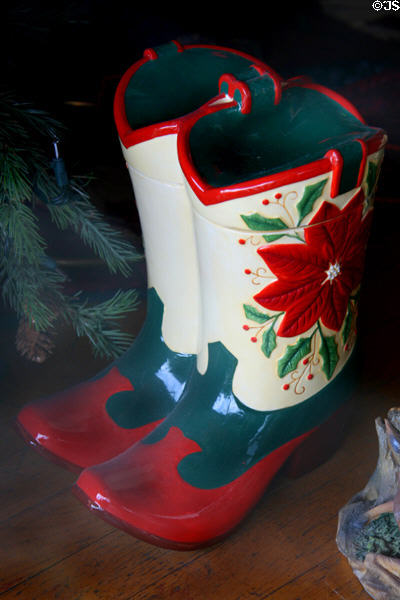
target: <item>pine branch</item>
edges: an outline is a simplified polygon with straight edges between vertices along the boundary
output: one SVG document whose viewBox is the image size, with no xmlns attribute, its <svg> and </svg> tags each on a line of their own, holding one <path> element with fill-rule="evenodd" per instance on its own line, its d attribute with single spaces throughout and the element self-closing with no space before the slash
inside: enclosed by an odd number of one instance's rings
<svg viewBox="0 0 400 600">
<path fill-rule="evenodd" d="M 29 166 L 22 156 L 22 151 L 16 148 L 12 148 L 3 144 L 1 148 L 0 159 L 0 201 L 3 202 L 11 198 L 16 201 L 23 202 L 30 199 L 32 187 L 30 175 L 30 170 Z"/>
<path fill-rule="evenodd" d="M 32 108 L 29 104 L 16 102 L 12 96 L 0 93 L 0 282 L 3 301 L 15 311 L 20 321 L 16 343 L 19 351 L 34 361 L 44 360 L 51 351 L 56 320 L 62 318 L 73 326 L 78 336 L 87 336 L 92 344 L 95 355 L 114 358 L 127 348 L 133 339 L 118 328 L 116 322 L 127 312 L 135 309 L 137 305 L 136 291 L 118 292 L 114 297 L 97 305 L 91 306 L 77 295 L 72 298 L 65 294 L 66 276 L 46 254 L 46 240 L 42 237 L 38 221 L 33 211 L 35 198 L 41 198 L 48 208 L 53 221 L 61 230 L 71 228 L 106 264 L 112 273 L 119 272 L 126 276 L 131 272 L 131 263 L 141 258 L 132 245 L 107 223 L 99 211 L 92 206 L 88 195 L 78 178 L 69 179 L 61 158 L 53 162 L 51 171 L 48 157 L 42 146 L 58 136 L 62 126 L 43 111 Z"/>
<path fill-rule="evenodd" d="M 135 310 L 138 304 L 137 293 L 132 290 L 124 291 L 118 290 L 112 298 L 96 305 L 89 306 L 87 301 L 79 302 L 79 295 L 72 298 L 66 306 L 64 312 L 64 317 L 66 321 L 71 323 L 78 337 L 85 336 L 89 339 L 93 349 L 94 355 L 109 358 L 115 358 L 127 349 L 132 342 L 132 336 L 116 328 L 116 321 L 121 318 L 128 312 Z"/>
<path fill-rule="evenodd" d="M 112 274 L 119 272 L 126 277 L 132 272 L 131 262 L 139 260 L 141 256 L 129 242 L 125 240 L 120 232 L 112 228 L 104 219 L 98 210 L 84 197 L 74 202 L 60 205 L 47 204 L 52 219 L 59 228 L 63 230 L 69 227 L 79 235 L 84 243 L 92 249 L 106 264 Z"/>
<path fill-rule="evenodd" d="M 0 122 L 4 124 L 0 128 L 0 136 L 4 138 L 4 134 L 11 140 L 16 137 L 22 138 L 32 143 L 31 139 L 32 133 L 36 132 L 42 139 L 43 137 L 54 138 L 59 137 L 60 133 L 65 127 L 45 111 L 36 108 L 29 103 L 18 101 L 13 94 L 8 91 L 2 91 L 0 94 Z"/>
<path fill-rule="evenodd" d="M 11 202 L 0 204 L 0 227 L 3 240 L 7 240 L 12 246 L 13 258 L 18 263 L 25 262 L 29 264 L 36 265 L 45 260 L 45 251 L 46 243 L 40 234 L 37 219 L 32 210 L 25 204 L 13 201 Z M 10 253 L 10 247 L 7 252 Z"/>
<path fill-rule="evenodd" d="M 24 317 L 31 322 L 35 329 L 39 331 L 46 331 L 52 327 L 56 317 L 54 307 L 63 305 L 64 299 L 62 288 L 66 278 L 64 274 L 48 266 L 16 263 L 9 258 L 0 265 L 0 279 L 2 283 L 2 298 L 16 313 L 19 318 Z"/>
</svg>

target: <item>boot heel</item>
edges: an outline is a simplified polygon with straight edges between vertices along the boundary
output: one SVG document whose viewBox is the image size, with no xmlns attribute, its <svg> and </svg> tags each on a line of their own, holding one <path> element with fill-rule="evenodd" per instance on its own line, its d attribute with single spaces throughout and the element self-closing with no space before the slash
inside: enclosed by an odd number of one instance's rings
<svg viewBox="0 0 400 600">
<path fill-rule="evenodd" d="M 352 402 L 348 402 L 343 405 L 324 422 L 309 435 L 293 453 L 286 462 L 283 471 L 284 475 L 291 478 L 297 478 L 313 470 L 328 460 L 336 451 L 340 446 L 344 439 L 352 416 L 353 410 Z"/>
</svg>

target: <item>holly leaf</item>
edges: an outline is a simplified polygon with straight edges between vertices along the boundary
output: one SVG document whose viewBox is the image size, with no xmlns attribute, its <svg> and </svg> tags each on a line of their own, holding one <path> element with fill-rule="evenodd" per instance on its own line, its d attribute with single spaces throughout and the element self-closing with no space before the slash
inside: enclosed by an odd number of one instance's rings
<svg viewBox="0 0 400 600">
<path fill-rule="evenodd" d="M 276 335 L 274 330 L 273 325 L 267 330 L 263 333 L 262 340 L 261 349 L 266 356 L 270 358 L 271 354 L 276 347 L 277 343 L 276 342 Z"/>
<path fill-rule="evenodd" d="M 268 218 L 263 216 L 258 213 L 254 213 L 251 215 L 241 215 L 241 217 L 249 228 L 253 230 L 262 231 L 274 231 L 286 229 L 289 227 L 286 224 L 282 219 L 278 218 Z"/>
<path fill-rule="evenodd" d="M 262 236 L 266 242 L 270 243 L 279 239 L 285 235 L 286 234 L 280 233 L 282 234 L 267 234 Z"/>
<path fill-rule="evenodd" d="M 348 309 L 345 319 L 342 334 L 342 340 L 345 345 L 349 337 L 351 331 L 353 319 L 353 315 L 352 310 Z"/>
<path fill-rule="evenodd" d="M 278 362 L 278 374 L 280 378 L 284 377 L 286 375 L 296 369 L 297 366 L 301 359 L 311 352 L 311 337 L 306 338 L 301 338 L 293 345 L 288 346 L 284 355 Z"/>
<path fill-rule="evenodd" d="M 338 362 L 339 358 L 337 348 L 337 343 L 334 335 L 332 336 L 321 336 L 321 345 L 319 349 L 319 353 L 323 360 L 323 364 L 322 368 L 328 380 L 332 377 Z"/>
<path fill-rule="evenodd" d="M 297 210 L 299 214 L 299 220 L 298 224 L 302 223 L 301 222 L 313 209 L 315 201 L 322 195 L 322 192 L 328 180 L 326 179 L 316 183 L 306 186 L 303 194 L 302 198 L 297 205 Z"/>
<path fill-rule="evenodd" d="M 367 192 L 367 196 L 370 196 L 374 189 L 376 183 L 377 177 L 378 166 L 374 162 L 370 161 L 368 165 L 368 170 L 366 182 L 368 191 Z"/>
<path fill-rule="evenodd" d="M 243 305 L 243 306 L 246 317 L 251 320 L 261 324 L 267 322 L 271 317 L 271 316 L 265 313 L 263 313 L 256 308 L 250 305 L 246 304 Z"/>
</svg>

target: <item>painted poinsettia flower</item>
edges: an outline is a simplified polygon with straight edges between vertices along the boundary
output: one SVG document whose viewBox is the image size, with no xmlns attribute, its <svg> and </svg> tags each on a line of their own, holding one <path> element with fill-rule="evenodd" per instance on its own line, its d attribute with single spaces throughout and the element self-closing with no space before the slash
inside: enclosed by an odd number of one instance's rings
<svg viewBox="0 0 400 600">
<path fill-rule="evenodd" d="M 363 217 L 364 193 L 360 190 L 342 210 L 326 200 L 305 229 L 305 243 L 269 245 L 259 248 L 258 252 L 272 272 L 278 279 L 266 287 L 253 298 L 266 309 L 285 312 L 277 333 L 280 337 L 288 337 L 296 336 L 310 329 L 319 319 L 329 329 L 339 332 L 346 314 L 350 295 L 360 284 L 363 272 L 366 246 L 371 222 L 372 210 Z"/>
</svg>

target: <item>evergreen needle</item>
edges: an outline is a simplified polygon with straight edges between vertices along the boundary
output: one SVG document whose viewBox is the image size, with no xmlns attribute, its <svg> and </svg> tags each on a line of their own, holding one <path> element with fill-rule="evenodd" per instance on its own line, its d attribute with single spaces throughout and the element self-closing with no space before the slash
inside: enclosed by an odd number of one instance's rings
<svg viewBox="0 0 400 600">
<path fill-rule="evenodd" d="M 112 298 L 92 306 L 78 294 L 71 297 L 65 291 L 66 276 L 46 254 L 47 242 L 40 229 L 40 224 L 35 213 L 35 206 L 38 199 L 45 203 L 56 226 L 62 230 L 70 228 L 104 261 L 111 273 L 120 273 L 125 276 L 130 274 L 133 262 L 142 257 L 120 232 L 114 229 L 91 203 L 88 195 L 77 178 L 68 179 L 66 173 L 62 184 L 51 170 L 47 150 L 64 127 L 45 112 L 34 108 L 26 102 L 17 102 L 11 94 L 0 93 L 0 282 L 2 299 L 17 315 L 28 328 L 32 340 L 40 341 L 48 338 L 34 336 L 36 332 L 54 332 L 56 322 L 61 319 L 72 325 L 77 336 L 87 336 L 92 345 L 95 355 L 114 358 L 126 349 L 132 341 L 131 336 L 118 328 L 116 323 L 128 312 L 137 308 L 137 295 L 134 290 L 118 291 Z"/>
</svg>

